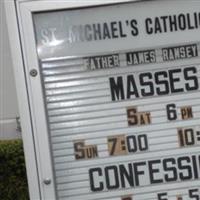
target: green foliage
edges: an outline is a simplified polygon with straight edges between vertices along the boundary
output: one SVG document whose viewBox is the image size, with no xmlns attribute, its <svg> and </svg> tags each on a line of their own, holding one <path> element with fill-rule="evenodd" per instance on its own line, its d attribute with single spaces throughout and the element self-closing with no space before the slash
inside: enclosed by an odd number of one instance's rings
<svg viewBox="0 0 200 200">
<path fill-rule="evenodd" d="M 7 141 L 0 141 L 0 200 L 27 200 L 29 199 L 28 194 L 28 189 L 26 175 L 26 171 L 24 157 L 22 141 L 20 140 L 11 140 Z"/>
</svg>

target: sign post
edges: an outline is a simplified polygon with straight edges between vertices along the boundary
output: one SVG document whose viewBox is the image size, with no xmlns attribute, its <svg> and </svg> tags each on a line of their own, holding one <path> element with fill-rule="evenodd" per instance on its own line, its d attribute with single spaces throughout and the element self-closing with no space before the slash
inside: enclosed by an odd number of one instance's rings
<svg viewBox="0 0 200 200">
<path fill-rule="evenodd" d="M 24 66 L 24 80 L 26 87 L 32 126 L 30 133 L 34 139 L 32 143 L 35 151 L 35 164 L 38 169 L 38 186 L 41 198 L 45 199 L 72 200 L 106 200 L 200 200 L 200 51 L 200 2 L 193 0 L 189 2 L 177 0 L 155 1 L 89 1 L 85 2 L 59 1 L 41 1 L 16 1 L 16 8 L 18 12 L 19 27 Z"/>
</svg>

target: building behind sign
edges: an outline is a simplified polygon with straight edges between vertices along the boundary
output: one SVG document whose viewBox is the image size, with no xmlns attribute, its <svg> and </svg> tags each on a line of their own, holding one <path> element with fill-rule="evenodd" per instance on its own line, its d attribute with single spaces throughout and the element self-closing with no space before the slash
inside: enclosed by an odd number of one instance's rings
<svg viewBox="0 0 200 200">
<path fill-rule="evenodd" d="M 17 103 L 16 91 L 14 83 L 14 77 L 13 73 L 12 62 L 10 53 L 10 49 L 9 45 L 7 28 L 6 23 L 4 6 L 3 5 L 3 1 L 0 1 L 0 140 L 5 139 L 11 139 L 20 138 L 21 136 L 20 132 L 17 130 L 17 126 L 16 117 L 18 117 L 19 116 Z"/>
</svg>

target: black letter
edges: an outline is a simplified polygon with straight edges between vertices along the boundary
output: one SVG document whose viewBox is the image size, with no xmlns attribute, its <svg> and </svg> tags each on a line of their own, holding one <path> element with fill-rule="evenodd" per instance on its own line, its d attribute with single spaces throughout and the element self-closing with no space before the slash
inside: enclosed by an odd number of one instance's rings
<svg viewBox="0 0 200 200">
<path fill-rule="evenodd" d="M 199 195 L 199 190 L 197 189 L 193 189 L 189 190 L 189 197 L 196 200 L 200 200 Z M 196 194 L 195 195 L 195 193 L 196 193 Z"/>
<path fill-rule="evenodd" d="M 130 99 L 132 95 L 135 95 L 135 97 L 139 97 L 138 91 L 137 88 L 134 77 L 133 75 L 128 75 L 127 78 L 127 98 Z M 130 89 L 134 88 L 133 89 L 133 90 Z"/>
<path fill-rule="evenodd" d="M 98 173 L 99 176 L 102 176 L 102 172 L 101 168 L 92 168 L 94 169 L 89 169 L 89 175 L 90 183 L 90 187 L 93 192 L 102 191 L 104 189 L 103 182 L 99 182 L 99 187 L 97 186 L 96 188 L 94 181 L 94 176 L 93 176 L 95 172 Z M 95 180 L 99 180 L 98 178 Z"/>
<path fill-rule="evenodd" d="M 146 76 L 148 79 L 152 79 L 152 74 L 150 73 L 142 73 L 144 74 L 140 74 L 139 77 L 140 82 L 141 86 L 148 86 L 147 91 L 145 89 L 141 89 L 141 92 L 142 96 L 153 96 L 154 94 L 154 90 L 153 83 L 150 81 L 146 81 L 144 80 Z M 149 87 L 149 92 L 148 90 Z"/>
<path fill-rule="evenodd" d="M 151 18 L 147 18 L 145 21 L 146 27 L 146 31 L 148 34 L 152 34 L 153 32 L 153 28 L 151 27 L 150 29 L 149 25 L 152 24 L 152 19 Z"/>
<path fill-rule="evenodd" d="M 163 197 L 163 196 L 167 196 L 167 193 L 160 193 L 156 195 L 158 196 L 158 200 L 168 200 L 168 198 L 167 197 Z M 162 197 L 163 197 L 163 198 Z"/>
<path fill-rule="evenodd" d="M 119 180 L 117 167 L 115 166 L 108 166 L 110 167 L 106 167 L 105 170 L 105 174 L 107 189 L 115 189 L 119 188 L 120 184 L 119 186 Z M 111 179 L 109 175 L 109 173 L 112 173 L 114 176 L 115 182 L 112 186 L 110 180 Z"/>
<path fill-rule="evenodd" d="M 139 32 L 137 26 L 137 21 L 133 19 L 134 20 L 131 20 L 130 24 L 131 22 L 131 27 L 133 30 L 131 32 L 133 36 L 137 36 Z"/>
<path fill-rule="evenodd" d="M 170 165 L 175 165 L 176 163 L 175 159 L 173 158 L 167 158 L 169 159 L 164 159 L 163 162 L 163 169 L 168 172 L 172 171 L 170 172 L 172 172 L 172 177 L 171 177 L 167 174 L 165 174 L 165 180 L 168 182 L 173 181 L 177 181 L 178 177 L 176 167 L 171 166 L 170 168 L 168 165 L 170 163 L 172 164 Z"/>
<path fill-rule="evenodd" d="M 185 68 L 184 71 L 184 76 L 185 80 L 192 81 L 193 81 L 193 84 L 190 85 L 190 83 L 186 83 L 186 89 L 187 91 L 198 90 L 199 86 L 198 81 L 198 77 L 194 75 L 195 76 L 189 75 L 189 73 L 196 74 L 197 74 L 197 69 L 194 67 L 188 67 L 190 68 Z"/>
<path fill-rule="evenodd" d="M 191 180 L 193 177 L 192 173 L 192 169 L 190 165 L 189 164 L 187 165 L 185 164 L 184 166 L 183 162 L 186 161 L 188 163 L 190 163 L 191 162 L 190 157 L 182 157 L 178 158 L 178 166 L 180 170 L 187 170 L 188 174 L 189 175 L 185 175 L 185 174 L 186 173 L 182 172 L 178 175 L 180 175 L 180 179 L 183 180 Z"/>
<path fill-rule="evenodd" d="M 140 186 L 139 177 L 139 175 L 143 175 L 144 173 L 144 171 L 139 171 L 138 167 L 142 166 L 146 164 L 145 162 L 137 162 L 139 163 L 135 163 L 133 164 L 135 177 L 135 184 L 136 186 Z"/>
<path fill-rule="evenodd" d="M 169 76 L 171 88 L 171 92 L 174 93 L 178 92 L 182 92 L 185 90 L 182 88 L 175 88 L 175 82 L 180 82 L 180 78 L 179 79 L 180 76 L 179 74 L 179 77 L 174 77 L 174 74 L 177 73 L 181 72 L 181 69 L 175 69 L 173 70 L 169 70 Z"/>
<path fill-rule="evenodd" d="M 131 187 L 129 186 L 133 187 L 134 185 L 134 179 L 132 166 L 129 162 L 128 167 L 128 171 L 124 165 L 119 165 L 120 175 L 121 180 L 121 184 L 122 188 L 125 188 L 126 186 L 125 179 L 127 180 L 129 185 L 128 187 Z"/>
<path fill-rule="evenodd" d="M 153 168 L 154 163 L 155 164 L 158 164 L 162 162 L 159 160 L 153 160 L 148 162 L 149 168 L 150 180 L 151 184 L 163 183 L 163 180 L 161 179 L 157 179 L 157 181 L 154 177 L 154 173 L 158 173 L 159 171 L 159 169 Z"/>
<path fill-rule="evenodd" d="M 124 98 L 124 92 L 123 83 L 123 79 L 120 75 L 118 78 L 117 76 L 117 84 L 115 81 L 114 77 L 109 78 L 110 83 L 110 87 L 112 99 L 112 101 L 116 101 L 116 96 L 117 98 L 117 100 L 123 100 Z"/>
<path fill-rule="evenodd" d="M 166 76 L 168 76 L 166 71 L 159 71 L 161 72 L 156 72 L 155 75 L 155 83 L 158 85 L 163 85 L 163 89 L 162 91 L 161 89 L 162 87 L 157 87 L 156 90 L 158 95 L 164 95 L 169 94 L 169 84 L 167 80 L 165 80 L 163 79 L 168 77 Z"/>
</svg>

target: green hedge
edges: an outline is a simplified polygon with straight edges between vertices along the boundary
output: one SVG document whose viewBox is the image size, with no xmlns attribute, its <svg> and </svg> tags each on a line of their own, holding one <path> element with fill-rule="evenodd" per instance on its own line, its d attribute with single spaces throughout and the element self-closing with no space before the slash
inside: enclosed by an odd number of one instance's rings
<svg viewBox="0 0 200 200">
<path fill-rule="evenodd" d="M 27 200 L 29 199 L 28 194 L 28 189 L 26 175 L 26 170 L 25 166 L 23 148 L 22 141 L 20 140 L 10 140 L 8 141 L 0 141 L 0 200 Z"/>
</svg>

